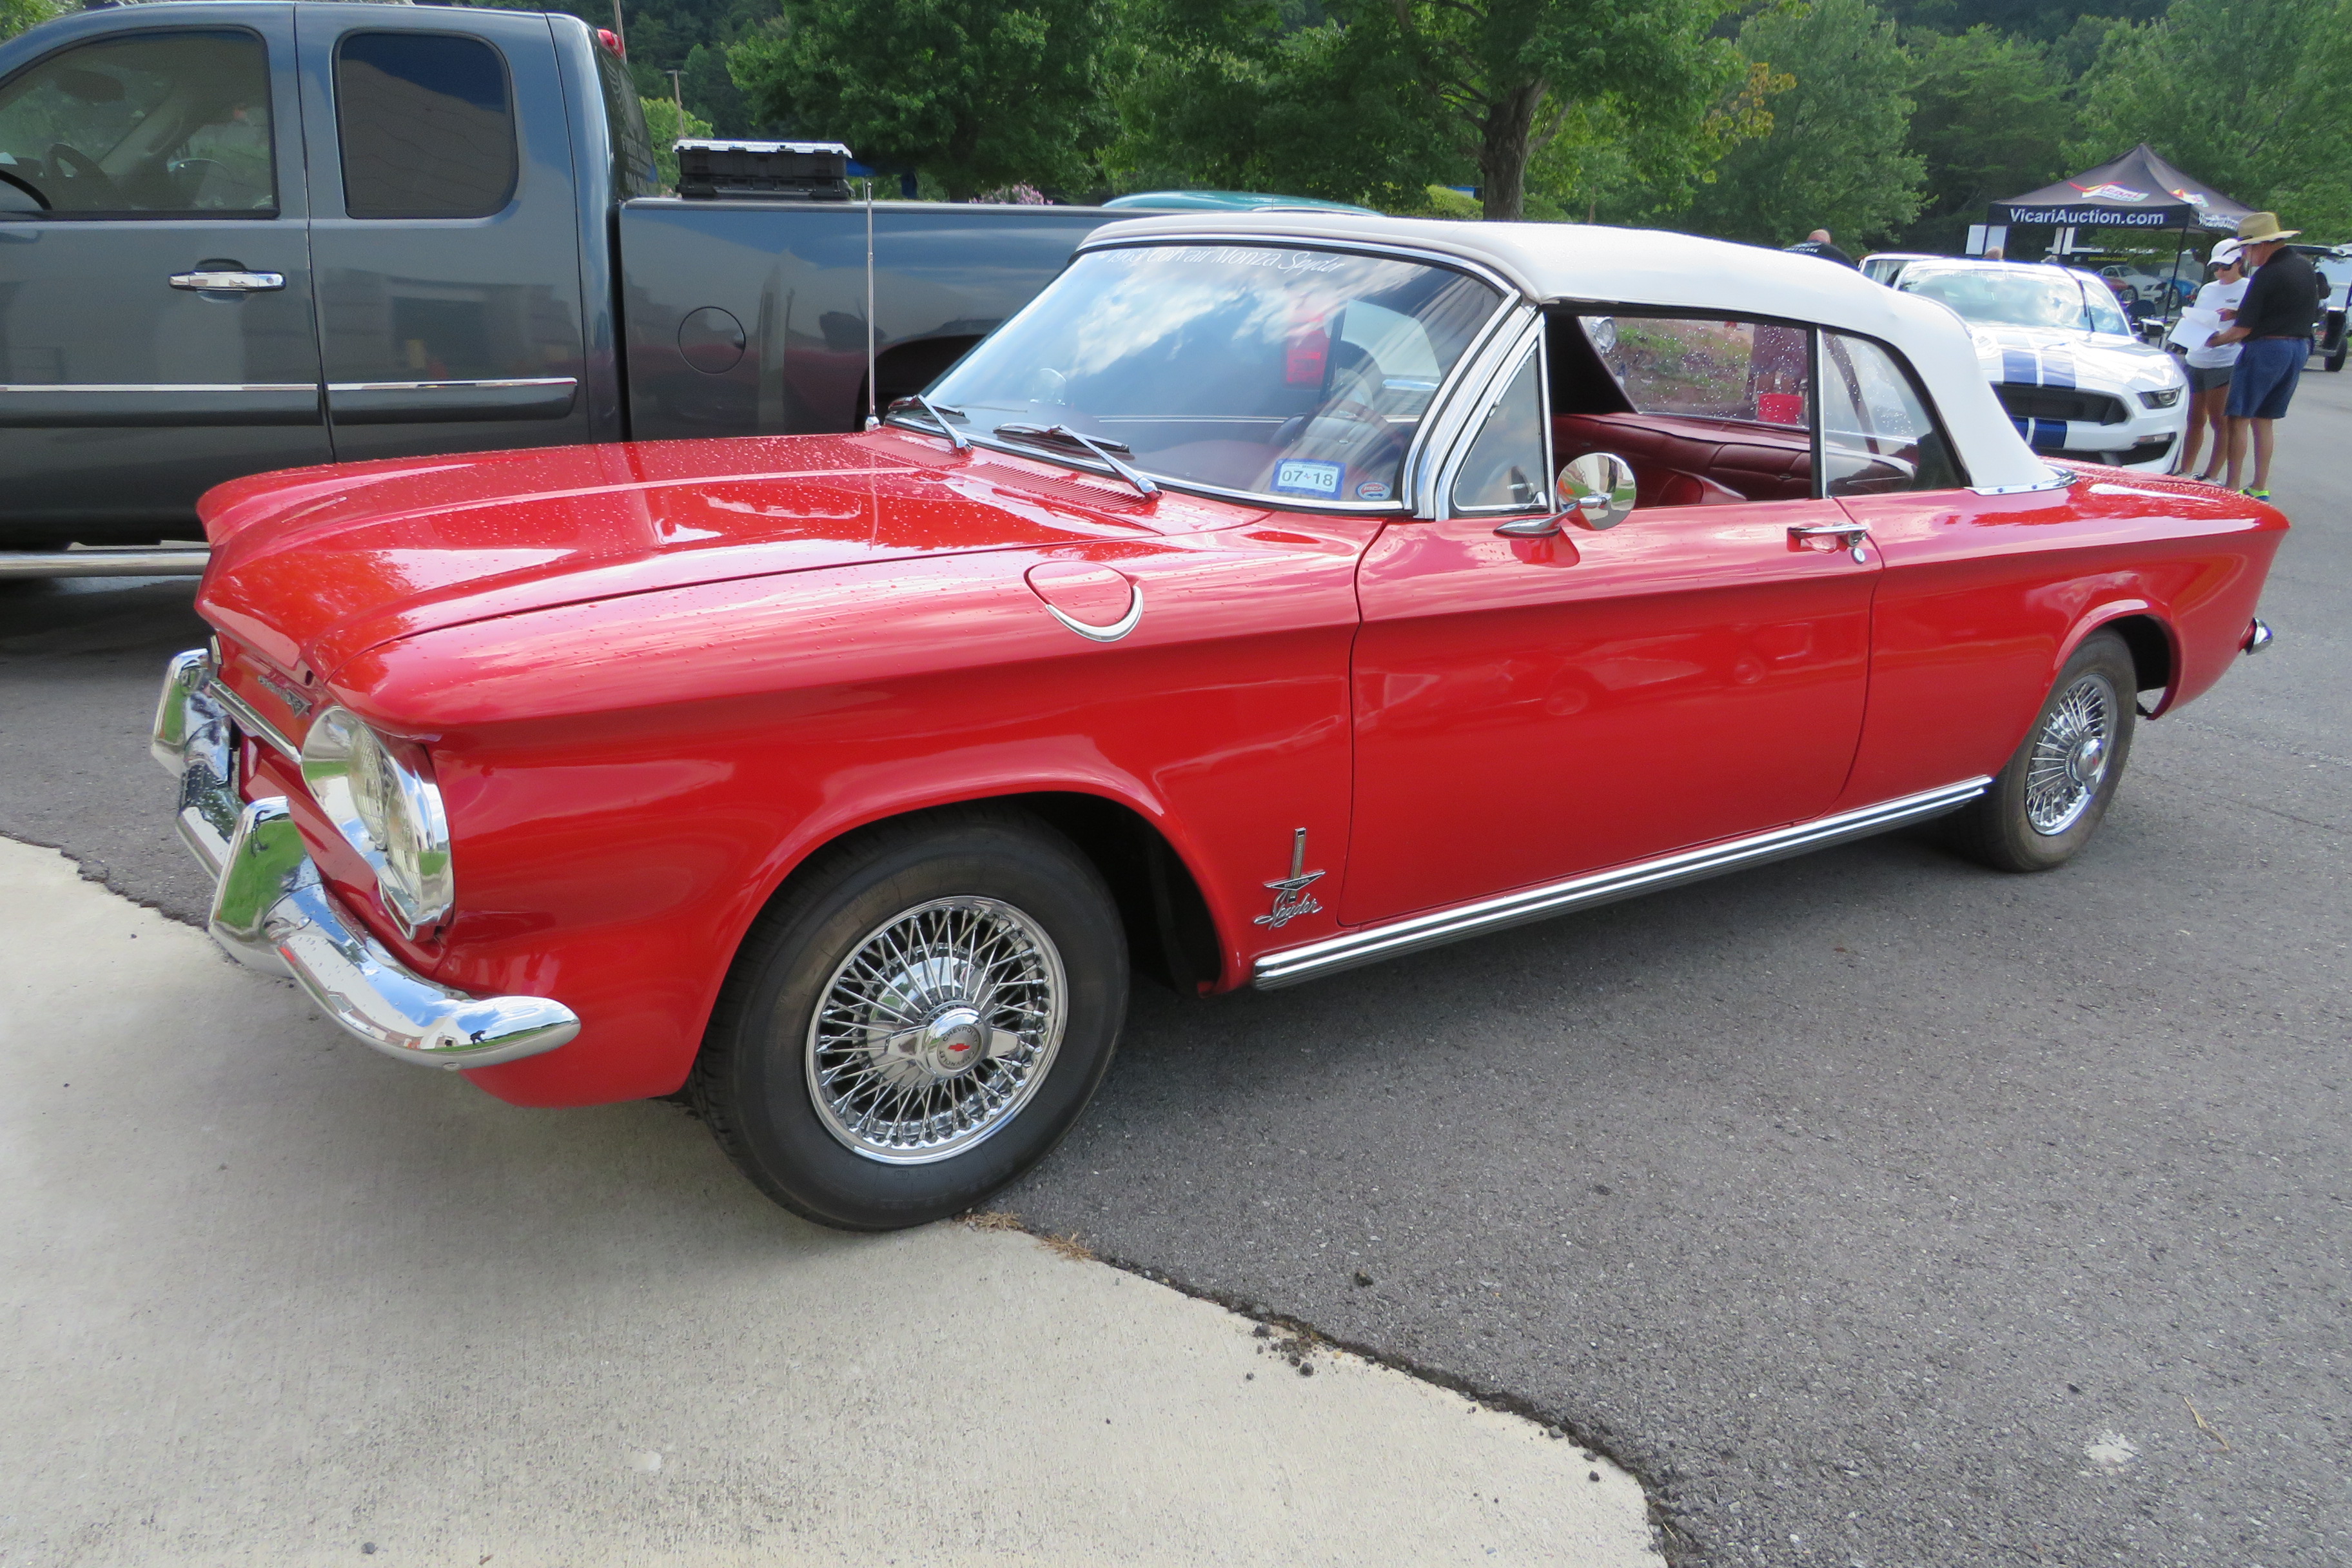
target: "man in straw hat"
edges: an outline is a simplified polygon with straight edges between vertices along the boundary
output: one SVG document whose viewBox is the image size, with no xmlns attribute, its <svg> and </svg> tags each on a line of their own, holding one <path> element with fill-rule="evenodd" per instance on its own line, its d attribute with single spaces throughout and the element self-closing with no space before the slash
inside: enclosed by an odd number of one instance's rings
<svg viewBox="0 0 2352 1568">
<path fill-rule="evenodd" d="M 2254 448 L 2252 482 L 2243 492 L 2268 501 L 2267 478 L 2273 449 L 2273 422 L 2284 416 L 2310 348 L 2317 314 L 2315 269 L 2309 259 L 2284 244 L 2301 231 L 2281 229 L 2275 213 L 2258 211 L 2240 223 L 2237 236 L 2252 280 L 2228 327 L 2210 339 L 2213 345 L 2244 344 L 2233 372 L 2226 409 L 2229 425 L 2228 486 L 2239 489 L 2249 433 Z"/>
</svg>

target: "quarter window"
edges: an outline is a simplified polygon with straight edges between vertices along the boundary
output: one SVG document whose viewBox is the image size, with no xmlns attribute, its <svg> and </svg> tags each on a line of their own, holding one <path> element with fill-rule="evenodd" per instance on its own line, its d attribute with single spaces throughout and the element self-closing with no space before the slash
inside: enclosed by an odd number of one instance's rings
<svg viewBox="0 0 2352 1568">
<path fill-rule="evenodd" d="M 1823 332 L 1823 449 L 1827 494 L 1835 497 L 1957 488 L 1964 483 L 1948 443 L 1905 367 L 1885 349 L 1867 340 L 1832 332 Z"/>
<path fill-rule="evenodd" d="M 505 207 L 517 184 L 518 153 L 508 73 L 499 52 L 478 38 L 415 32 L 358 32 L 342 38 L 334 68 L 347 216 L 357 218 L 470 218 L 491 216 Z"/>
<path fill-rule="evenodd" d="M 1465 456 L 1451 493 L 1454 511 L 1519 511 L 1549 509 L 1548 456 L 1538 351 L 1531 349 L 1490 412 Z"/>
<path fill-rule="evenodd" d="M 238 30 L 175 30 L 104 40 L 61 51 L 39 62 L 0 89 L 0 180 L 19 194 L 9 216 L 19 216 L 22 197 L 59 215 L 141 217 L 206 213 L 272 217 L 277 210 L 267 48 L 258 37 Z"/>
</svg>

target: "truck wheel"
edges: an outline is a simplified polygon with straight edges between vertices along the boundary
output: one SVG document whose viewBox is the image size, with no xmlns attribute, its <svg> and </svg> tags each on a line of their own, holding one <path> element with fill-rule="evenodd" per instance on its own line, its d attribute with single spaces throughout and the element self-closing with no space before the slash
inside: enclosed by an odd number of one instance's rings
<svg viewBox="0 0 2352 1568">
<path fill-rule="evenodd" d="M 693 1101 L 725 1151 L 763 1193 L 806 1218 L 846 1230 L 886 1230 L 922 1224 L 966 1210 L 1029 1168 L 1066 1133 L 1108 1071 L 1125 1016 L 1128 986 L 1127 946 L 1115 900 L 1092 864 L 1062 835 L 1019 810 L 982 806 L 932 813 L 869 829 L 822 854 L 753 925 L 721 994 L 690 1084 Z"/>
<path fill-rule="evenodd" d="M 2348 345 L 2347 341 L 2339 341 L 2333 350 L 2326 353 L 2323 359 L 2324 369 L 2329 373 L 2340 372 L 2345 365 Z M 2352 339 L 2352 331 L 2347 331 L 2346 339 Z"/>
<path fill-rule="evenodd" d="M 2067 661 L 2026 739 L 1984 795 L 1953 818 L 1953 838 L 1959 851 L 1996 869 L 2022 873 L 2053 869 L 2073 858 L 2095 835 L 2125 771 L 2136 720 L 2137 671 L 2126 645 L 2113 632 L 2100 632 L 2086 639 Z"/>
</svg>

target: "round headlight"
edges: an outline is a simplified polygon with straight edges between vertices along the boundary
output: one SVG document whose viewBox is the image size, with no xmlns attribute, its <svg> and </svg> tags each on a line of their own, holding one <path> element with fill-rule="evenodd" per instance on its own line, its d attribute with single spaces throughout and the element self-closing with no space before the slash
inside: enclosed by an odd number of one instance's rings
<svg viewBox="0 0 2352 1568">
<path fill-rule="evenodd" d="M 452 906 L 454 891 L 446 821 L 437 786 L 346 710 L 330 707 L 312 725 L 303 742 L 301 770 L 307 787 L 325 814 L 374 872 L 383 904 L 404 934 L 412 935 L 437 922 Z"/>
</svg>

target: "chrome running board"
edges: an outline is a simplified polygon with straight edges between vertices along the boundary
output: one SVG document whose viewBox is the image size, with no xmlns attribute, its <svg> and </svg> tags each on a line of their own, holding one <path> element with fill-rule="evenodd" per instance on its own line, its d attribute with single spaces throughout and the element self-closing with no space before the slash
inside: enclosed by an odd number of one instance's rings
<svg viewBox="0 0 2352 1568">
<path fill-rule="evenodd" d="M 1982 795 L 1992 780 L 1979 777 L 1838 815 L 1593 874 L 1376 925 L 1261 956 L 1254 962 L 1253 988 L 1266 991 L 1470 937 L 1694 881 L 1865 837 L 1947 813 Z"/>
</svg>

